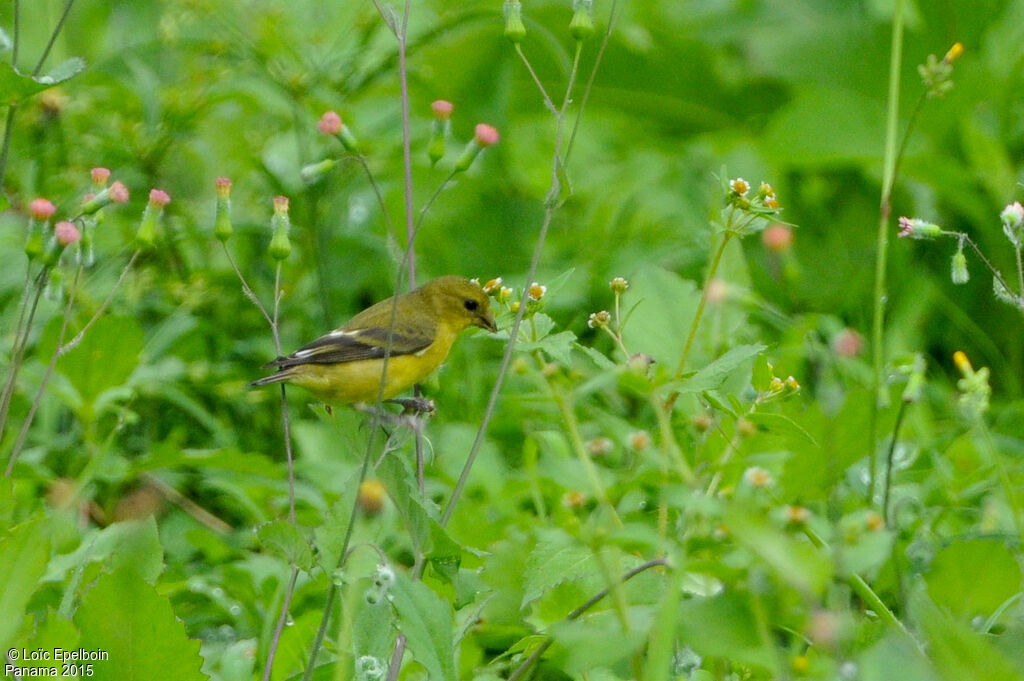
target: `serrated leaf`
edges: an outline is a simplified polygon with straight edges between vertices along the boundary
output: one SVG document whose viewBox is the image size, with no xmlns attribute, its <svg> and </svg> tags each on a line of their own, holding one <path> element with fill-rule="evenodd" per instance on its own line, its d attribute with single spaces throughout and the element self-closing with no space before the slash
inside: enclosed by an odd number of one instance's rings
<svg viewBox="0 0 1024 681">
<path fill-rule="evenodd" d="M 549 335 L 538 341 L 528 341 L 517 343 L 516 350 L 523 352 L 532 352 L 539 350 L 563 366 L 571 365 L 571 353 L 577 337 L 570 331 L 563 331 L 553 335 Z"/>
<path fill-rule="evenodd" d="M 163 551 L 155 519 L 151 516 L 144 520 L 118 522 L 86 536 L 74 552 L 56 556 L 50 562 L 45 579 L 49 581 L 61 581 L 67 572 L 92 562 L 101 561 L 106 572 L 113 572 L 123 567 L 133 570 L 148 583 L 155 584 L 163 568 Z"/>
<path fill-rule="evenodd" d="M 306 571 L 310 570 L 313 565 L 313 554 L 309 543 L 300 531 L 297 526 L 285 519 L 279 519 L 260 525 L 257 529 L 257 536 L 262 546 L 286 560 L 290 564 Z"/>
<path fill-rule="evenodd" d="M 573 346 L 587 356 L 596 364 L 599 369 L 606 370 L 615 368 L 616 364 L 602 353 L 591 347 L 575 342 Z"/>
<path fill-rule="evenodd" d="M 454 620 L 450 604 L 421 582 L 412 580 L 404 573 L 399 572 L 390 588 L 388 596 L 396 611 L 397 617 L 396 626 L 406 637 L 408 648 L 413 656 L 426 670 L 430 681 L 451 681 L 455 679 L 454 642 Z"/>
<path fill-rule="evenodd" d="M 770 432 L 801 440 L 815 446 L 819 446 L 815 438 L 797 423 L 785 415 L 765 412 L 755 412 L 746 417 L 760 427 Z"/>
<path fill-rule="evenodd" d="M 133 570 L 124 568 L 113 573 L 102 575 L 83 598 L 74 619 L 81 632 L 80 646 L 86 649 L 106 651 L 109 659 L 94 664 L 94 681 L 147 681 L 158 679 L 165 681 L 203 681 L 210 678 L 201 672 L 202 660 L 199 641 L 189 639 L 183 623 L 175 617 L 168 598 L 161 596 Z"/>
<path fill-rule="evenodd" d="M 524 606 L 537 599 L 548 589 L 562 583 L 577 580 L 596 571 L 597 567 L 593 551 L 563 531 L 553 529 L 538 531 L 538 542 L 529 557 L 524 575 L 523 595 L 521 605 Z"/>
<path fill-rule="evenodd" d="M 674 381 L 664 385 L 662 390 L 684 393 L 698 393 L 719 388 L 736 370 L 751 358 L 762 352 L 767 346 L 757 344 L 736 346 L 724 354 L 682 381 Z"/>
<path fill-rule="evenodd" d="M 22 621 L 26 606 L 45 570 L 50 551 L 49 524 L 45 518 L 37 518 L 10 529 L 0 541 L 0 650 L 7 650 Z"/>
</svg>

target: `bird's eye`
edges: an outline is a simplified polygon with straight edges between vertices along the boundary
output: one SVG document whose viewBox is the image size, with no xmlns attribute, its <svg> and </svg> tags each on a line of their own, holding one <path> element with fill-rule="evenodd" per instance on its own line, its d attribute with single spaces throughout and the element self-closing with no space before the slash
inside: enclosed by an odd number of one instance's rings
<svg viewBox="0 0 1024 681">
<path fill-rule="evenodd" d="M 478 301 L 472 299 L 468 299 L 464 301 L 464 308 L 470 311 L 475 311 L 478 309 L 479 305 Z"/>
</svg>

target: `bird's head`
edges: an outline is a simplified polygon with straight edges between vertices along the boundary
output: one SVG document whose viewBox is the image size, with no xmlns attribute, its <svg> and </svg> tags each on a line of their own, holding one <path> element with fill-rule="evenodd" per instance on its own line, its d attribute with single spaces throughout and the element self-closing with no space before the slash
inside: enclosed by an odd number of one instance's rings
<svg viewBox="0 0 1024 681">
<path fill-rule="evenodd" d="M 422 287 L 421 292 L 442 319 L 448 320 L 461 329 L 471 325 L 480 327 L 492 332 L 496 331 L 495 319 L 490 307 L 490 298 L 477 283 L 458 276 L 445 276 L 430 281 Z"/>
</svg>

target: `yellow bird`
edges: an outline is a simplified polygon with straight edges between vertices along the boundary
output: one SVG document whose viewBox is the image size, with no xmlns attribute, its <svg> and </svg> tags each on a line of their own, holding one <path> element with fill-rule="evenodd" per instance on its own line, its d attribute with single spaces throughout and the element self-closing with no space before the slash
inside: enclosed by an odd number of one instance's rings
<svg viewBox="0 0 1024 681">
<path fill-rule="evenodd" d="M 359 313 L 344 325 L 304 346 L 287 357 L 280 357 L 264 366 L 276 368 L 276 373 L 251 383 L 250 388 L 284 381 L 301 387 L 329 405 L 374 403 L 380 395 L 387 400 L 424 379 L 444 361 L 459 333 L 469 326 L 478 326 L 494 333 L 496 327 L 488 296 L 477 283 L 455 276 L 445 276 L 433 280 L 412 291 L 377 303 Z M 384 359 L 389 339 L 391 348 L 385 371 Z M 395 321 L 391 327 L 393 307 Z M 384 387 L 381 394 L 382 372 Z"/>
</svg>

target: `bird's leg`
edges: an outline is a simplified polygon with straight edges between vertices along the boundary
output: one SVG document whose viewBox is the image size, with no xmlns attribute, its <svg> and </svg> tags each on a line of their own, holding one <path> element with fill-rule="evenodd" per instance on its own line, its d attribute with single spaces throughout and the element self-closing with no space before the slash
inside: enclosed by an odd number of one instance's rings
<svg viewBox="0 0 1024 681">
<path fill-rule="evenodd" d="M 423 415 L 432 416 L 436 414 L 436 406 L 433 400 L 421 397 L 413 397 L 411 398 L 393 398 L 385 401 L 388 403 L 395 404 L 403 407 L 403 415 Z"/>
</svg>

